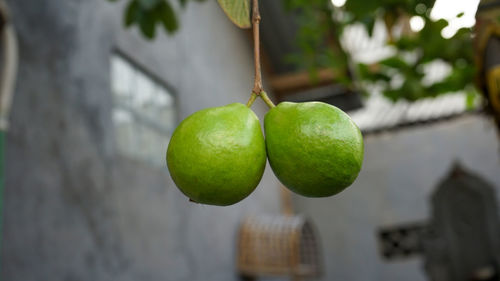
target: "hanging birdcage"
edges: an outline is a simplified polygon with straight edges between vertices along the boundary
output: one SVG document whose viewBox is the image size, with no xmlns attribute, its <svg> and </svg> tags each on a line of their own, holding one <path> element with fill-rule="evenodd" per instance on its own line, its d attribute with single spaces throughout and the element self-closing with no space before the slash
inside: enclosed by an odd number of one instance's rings
<svg viewBox="0 0 500 281">
<path fill-rule="evenodd" d="M 244 220 L 240 227 L 238 247 L 238 268 L 241 275 L 254 277 L 263 276 L 290 276 L 296 280 L 301 279 L 318 277 L 321 272 L 321 266 L 318 242 L 314 233 L 311 223 L 301 216 L 290 216 L 280 215 L 278 216 L 266 216 L 250 217 Z"/>
</svg>

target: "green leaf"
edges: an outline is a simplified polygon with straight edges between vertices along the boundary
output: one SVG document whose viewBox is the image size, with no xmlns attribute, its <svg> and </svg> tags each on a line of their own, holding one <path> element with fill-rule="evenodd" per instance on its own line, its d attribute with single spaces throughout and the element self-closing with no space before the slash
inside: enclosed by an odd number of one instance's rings
<svg viewBox="0 0 500 281">
<path fill-rule="evenodd" d="M 474 87 L 470 87 L 466 92 L 466 99 L 465 101 L 466 105 L 466 109 L 470 111 L 476 108 L 476 101 L 479 96 L 477 91 Z"/>
<path fill-rule="evenodd" d="M 388 90 L 383 91 L 383 95 L 390 100 L 394 102 L 401 98 L 401 90 L 397 89 L 397 90 L 386 89 Z"/>
<path fill-rule="evenodd" d="M 148 10 L 152 9 L 154 7 L 159 4 L 159 1 L 165 2 L 163 1 L 165 0 L 138 0 L 140 5 L 143 9 Z"/>
<path fill-rule="evenodd" d="M 158 13 L 157 18 L 160 20 L 164 27 L 167 32 L 167 33 L 171 34 L 175 32 L 178 28 L 179 27 L 178 22 L 173 9 L 169 3 L 167 2 L 163 2 L 157 9 Z"/>
<path fill-rule="evenodd" d="M 218 0 L 219 4 L 223 10 L 232 22 L 241 28 L 250 28 L 251 24 L 250 17 L 250 0 Z"/>
<path fill-rule="evenodd" d="M 378 1 L 377 1 L 355 0 L 350 0 L 345 2 L 345 9 L 351 13 L 357 18 L 361 18 L 368 15 L 374 15 L 376 10 L 383 4 Z"/>
<path fill-rule="evenodd" d="M 363 17 L 365 18 L 361 19 L 361 23 L 363 24 L 366 29 L 367 33 L 368 33 L 369 37 L 372 37 L 376 20 L 376 18 L 374 17 Z"/>
<path fill-rule="evenodd" d="M 359 75 L 362 80 L 370 81 L 371 82 L 382 81 L 387 83 L 391 81 L 391 77 L 388 75 L 380 71 L 374 71 L 370 70 L 369 66 L 365 64 L 358 64 L 358 69 L 357 67 L 358 73 Z"/>
<path fill-rule="evenodd" d="M 138 22 L 138 19 L 139 21 L 141 11 L 140 10 L 139 4 L 138 2 L 134 0 L 129 3 L 126 9 L 125 16 L 124 25 L 127 27 L 131 26 L 134 22 Z"/>
<path fill-rule="evenodd" d="M 156 30 L 155 25 L 156 21 L 155 23 L 156 18 L 152 12 L 148 13 L 146 13 L 141 17 L 139 21 L 139 25 L 140 29 L 146 38 L 151 39 L 155 37 Z"/>
<path fill-rule="evenodd" d="M 467 110 L 473 110 L 478 108 L 481 104 L 482 100 L 482 96 L 478 89 L 477 89 L 475 85 L 471 84 L 470 84 L 465 88 L 466 96 L 466 106 Z"/>
<path fill-rule="evenodd" d="M 402 59 L 396 56 L 392 56 L 394 57 L 387 58 L 378 62 L 382 65 L 401 70 L 408 68 L 408 64 Z"/>
</svg>

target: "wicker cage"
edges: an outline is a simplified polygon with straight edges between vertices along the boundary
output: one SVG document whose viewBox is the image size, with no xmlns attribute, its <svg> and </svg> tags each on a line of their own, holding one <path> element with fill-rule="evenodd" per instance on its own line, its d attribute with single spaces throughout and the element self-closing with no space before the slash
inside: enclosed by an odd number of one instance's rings
<svg viewBox="0 0 500 281">
<path fill-rule="evenodd" d="M 288 276 L 292 277 L 296 280 L 318 277 L 321 273 L 321 267 L 318 243 L 311 224 L 303 216 L 259 216 L 257 217 L 250 217 L 244 220 L 240 227 L 238 247 L 238 267 L 239 271 L 242 276 Z"/>
</svg>

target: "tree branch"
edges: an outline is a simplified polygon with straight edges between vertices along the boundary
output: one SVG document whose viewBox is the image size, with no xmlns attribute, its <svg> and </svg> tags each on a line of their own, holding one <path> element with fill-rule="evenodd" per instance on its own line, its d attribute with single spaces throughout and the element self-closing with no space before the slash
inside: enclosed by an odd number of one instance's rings
<svg viewBox="0 0 500 281">
<path fill-rule="evenodd" d="M 258 4 L 258 0 L 253 0 L 253 5 L 252 19 L 253 29 L 254 51 L 255 77 L 253 91 L 257 96 L 263 91 L 262 82 L 261 66 L 260 57 L 260 33 L 259 26 L 261 18 Z"/>
</svg>

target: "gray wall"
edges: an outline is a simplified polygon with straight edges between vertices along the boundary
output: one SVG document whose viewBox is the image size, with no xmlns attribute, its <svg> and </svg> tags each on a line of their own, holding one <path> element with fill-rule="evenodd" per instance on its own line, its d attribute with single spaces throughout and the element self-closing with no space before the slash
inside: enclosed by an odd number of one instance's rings
<svg viewBox="0 0 500 281">
<path fill-rule="evenodd" d="M 227 208 L 203 206 L 190 203 L 174 186 L 165 167 L 158 168 L 122 157 L 116 151 L 111 119 L 112 97 L 110 91 L 109 56 L 116 47 L 168 83 L 177 92 L 180 119 L 204 107 L 247 101 L 252 86 L 253 72 L 250 42 L 244 32 L 232 25 L 213 0 L 202 4 L 190 4 L 182 15 L 181 32 L 172 38 L 162 34 L 153 42 L 145 42 L 134 29 L 125 31 L 122 27 L 122 6 L 103 0 L 9 0 L 20 43 L 20 68 L 7 142 L 7 161 L 1 277 L 5 281 L 58 280 L 64 281 L 103 280 L 159 280 L 214 281 L 235 280 L 235 238 L 239 221 L 245 214 L 279 212 L 277 182 L 268 168 L 257 191 L 241 203 Z M 253 107 L 262 119 L 265 108 L 259 100 Z"/>
<path fill-rule="evenodd" d="M 380 227 L 412 222 L 427 221 L 431 212 L 429 198 L 439 181 L 446 176 L 455 160 L 459 160 L 464 166 L 496 186 L 497 190 L 497 197 L 500 196 L 500 170 L 499 143 L 493 123 L 481 116 L 473 115 L 429 125 L 424 125 L 395 132 L 365 137 L 365 157 L 362 171 L 354 184 L 338 195 L 330 198 L 313 200 L 297 196 L 293 197 L 296 209 L 308 215 L 316 226 L 321 237 L 325 257 L 326 275 L 322 280 L 377 281 L 393 280 L 420 281 L 426 280 L 422 261 L 419 257 L 393 262 L 384 261 L 379 254 L 375 231 Z"/>
<path fill-rule="evenodd" d="M 237 102 L 246 102 L 253 78 L 252 59 L 248 36 L 229 22 L 214 1 L 191 5 L 182 13 L 181 30 L 175 37 L 160 36 L 153 42 L 145 42 L 134 29 L 125 31 L 121 26 L 122 8 L 103 0 L 8 0 L 20 39 L 21 63 L 8 140 L 1 279 L 6 281 L 57 280 L 65 281 L 108 280 L 216 281 L 235 280 L 235 238 L 239 221 L 246 214 L 279 212 L 279 195 L 275 178 L 268 168 L 260 186 L 250 197 L 235 206 L 224 208 L 192 204 L 175 188 L 165 168 L 158 168 L 117 155 L 111 120 L 112 97 L 110 91 L 109 60 L 112 50 L 119 49 L 170 85 L 178 95 L 180 119 L 201 108 Z M 425 280 L 420 259 L 392 263 L 383 262 L 378 254 L 375 233 L 376 227 L 429 218 L 428 198 L 438 180 L 444 176 L 454 160 L 458 159 L 496 185 L 500 185 L 498 143 L 492 124 L 479 117 L 465 117 L 457 120 L 366 138 L 365 164 L 359 178 L 353 186 L 337 196 L 325 199 L 294 198 L 296 209 L 310 217 L 319 231 L 325 257 L 326 275 L 322 280 Z M 261 119 L 266 109 L 258 100 L 254 107 Z"/>
</svg>

